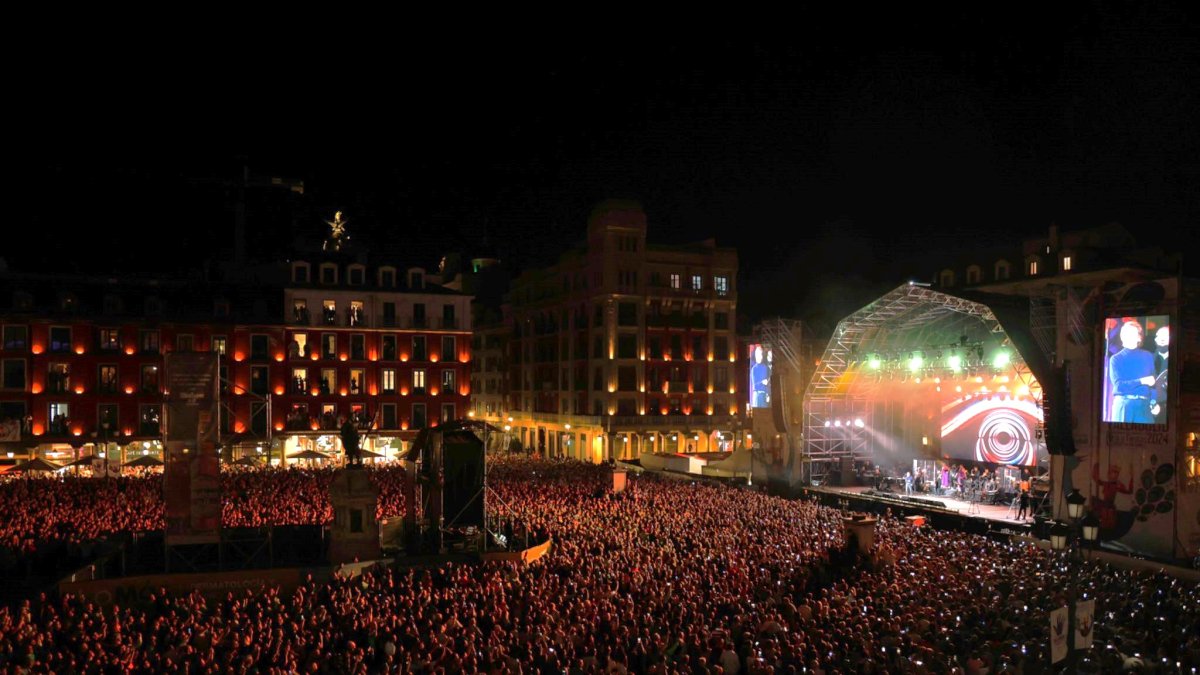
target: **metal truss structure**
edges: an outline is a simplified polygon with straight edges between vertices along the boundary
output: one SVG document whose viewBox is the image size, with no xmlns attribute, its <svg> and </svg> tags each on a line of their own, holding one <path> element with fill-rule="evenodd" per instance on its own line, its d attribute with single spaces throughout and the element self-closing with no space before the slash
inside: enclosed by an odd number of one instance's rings
<svg viewBox="0 0 1200 675">
<path fill-rule="evenodd" d="M 873 435 L 863 427 L 872 427 L 873 396 L 880 374 L 862 371 L 871 355 L 886 354 L 895 355 L 938 348 L 972 348 L 1010 346 L 1008 338 L 992 310 L 980 303 L 938 291 L 917 283 L 908 283 L 893 290 L 839 322 L 807 387 L 804 399 L 804 478 L 811 482 L 823 482 L 828 473 L 844 460 L 860 460 L 873 458 Z M 1031 386 L 1031 394 L 1038 385 L 1018 354 L 1011 359 L 1020 381 Z M 842 420 L 862 419 L 863 425 L 843 425 Z"/>
</svg>

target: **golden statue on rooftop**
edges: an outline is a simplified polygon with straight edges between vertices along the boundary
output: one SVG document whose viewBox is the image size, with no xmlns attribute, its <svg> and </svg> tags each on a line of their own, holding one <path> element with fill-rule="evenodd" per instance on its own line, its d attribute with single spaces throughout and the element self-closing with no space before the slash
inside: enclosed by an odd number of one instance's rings
<svg viewBox="0 0 1200 675">
<path fill-rule="evenodd" d="M 328 251 L 339 251 L 344 241 L 349 241 L 349 236 L 345 229 L 348 221 L 343 218 L 343 211 L 336 211 L 332 221 L 324 221 L 330 228 L 330 234 L 323 244 L 323 250 Z"/>
</svg>

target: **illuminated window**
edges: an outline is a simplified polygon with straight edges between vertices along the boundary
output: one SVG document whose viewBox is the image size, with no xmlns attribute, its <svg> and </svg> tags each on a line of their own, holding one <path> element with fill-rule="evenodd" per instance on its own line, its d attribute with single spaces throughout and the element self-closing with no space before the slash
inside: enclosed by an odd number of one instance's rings
<svg viewBox="0 0 1200 675">
<path fill-rule="evenodd" d="M 718 295 L 726 296 L 729 292 L 728 276 L 716 276 L 714 279 L 714 287 Z"/>
<path fill-rule="evenodd" d="M 442 387 L 444 392 L 453 394 L 454 392 L 456 381 L 456 372 L 451 369 L 442 370 Z"/>
<path fill-rule="evenodd" d="M 350 369 L 350 376 L 348 388 L 351 395 L 356 395 L 361 393 L 365 383 L 365 370 L 360 368 Z"/>
<path fill-rule="evenodd" d="M 220 355 L 226 355 L 227 339 L 225 336 L 213 336 L 212 341 L 212 351 Z"/>
<path fill-rule="evenodd" d="M 450 422 L 456 418 L 456 408 L 455 404 L 442 404 L 442 411 L 441 422 Z"/>
<path fill-rule="evenodd" d="M 691 285 L 693 291 L 699 291 L 703 289 L 703 277 L 700 275 L 693 275 Z"/>
<path fill-rule="evenodd" d="M 143 365 L 141 369 L 141 389 L 143 393 L 156 393 L 159 388 L 159 378 L 158 367 L 155 365 Z"/>
<path fill-rule="evenodd" d="M 328 395 L 336 392 L 337 382 L 336 369 L 330 368 L 321 369 L 321 380 L 319 384 L 319 390 L 322 395 Z"/>
<path fill-rule="evenodd" d="M 120 347 L 120 338 L 118 329 L 100 329 L 99 332 L 98 346 L 100 350 L 109 351 L 119 351 Z"/>
<path fill-rule="evenodd" d="M 70 406 L 66 403 L 50 403 L 48 407 L 50 434 L 58 436 L 65 436 L 68 432 Z"/>
<path fill-rule="evenodd" d="M 292 374 L 292 386 L 294 393 L 301 394 L 308 394 L 307 369 L 305 368 L 294 368 Z"/>
<path fill-rule="evenodd" d="M 102 394 L 118 394 L 118 371 L 116 365 L 107 364 L 99 366 L 98 379 L 98 391 Z"/>
<path fill-rule="evenodd" d="M 681 276 L 677 273 L 671 273 L 670 276 L 670 287 L 673 289 L 681 289 Z"/>
<path fill-rule="evenodd" d="M 426 385 L 426 371 L 423 369 L 414 369 L 412 375 L 412 379 L 414 394 L 424 394 Z"/>
<path fill-rule="evenodd" d="M 384 368 L 381 372 L 381 386 L 383 393 L 391 394 L 395 392 L 396 388 L 396 370 L 391 368 Z"/>
<path fill-rule="evenodd" d="M 1062 271 L 1072 271 L 1072 257 L 1068 255 L 1062 258 Z"/>
<path fill-rule="evenodd" d="M 70 368 L 69 364 L 63 363 L 51 363 L 48 368 L 47 390 L 51 393 L 61 394 L 70 392 Z"/>
<path fill-rule="evenodd" d="M 1028 262 L 1028 276 L 1034 276 L 1038 275 L 1039 271 L 1039 260 L 1035 259 L 1030 259 Z"/>
</svg>

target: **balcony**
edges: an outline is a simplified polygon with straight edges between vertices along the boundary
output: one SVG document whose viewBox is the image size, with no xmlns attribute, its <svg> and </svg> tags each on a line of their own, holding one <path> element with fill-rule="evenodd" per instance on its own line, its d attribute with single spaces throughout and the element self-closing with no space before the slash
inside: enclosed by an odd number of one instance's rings
<svg viewBox="0 0 1200 675">
<path fill-rule="evenodd" d="M 299 325 L 310 325 L 310 316 L 308 310 L 305 308 L 298 308 L 293 311 L 292 323 Z"/>
<path fill-rule="evenodd" d="M 689 415 L 665 415 L 649 413 L 645 415 L 629 416 L 615 416 L 601 418 L 601 425 L 610 431 L 653 431 L 667 429 L 686 432 L 695 431 L 727 430 L 740 427 L 741 419 L 733 415 L 707 415 L 702 413 Z"/>
<path fill-rule="evenodd" d="M 456 317 L 442 317 L 440 327 L 445 330 L 454 330 L 459 328 L 460 322 Z"/>
</svg>

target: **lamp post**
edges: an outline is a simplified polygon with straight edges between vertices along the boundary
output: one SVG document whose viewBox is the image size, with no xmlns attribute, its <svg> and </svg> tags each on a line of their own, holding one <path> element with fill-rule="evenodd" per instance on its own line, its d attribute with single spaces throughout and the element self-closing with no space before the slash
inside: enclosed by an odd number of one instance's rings
<svg viewBox="0 0 1200 675">
<path fill-rule="evenodd" d="M 1077 488 L 1066 498 L 1068 522 L 1055 522 L 1050 531 L 1050 547 L 1057 552 L 1066 551 L 1067 562 L 1071 569 L 1067 593 L 1068 622 L 1066 672 L 1075 673 L 1077 663 L 1074 642 L 1076 630 L 1076 603 L 1078 599 L 1078 563 L 1082 562 L 1083 557 L 1081 542 L 1091 546 L 1097 541 L 1099 529 L 1099 519 L 1093 514 L 1089 513 L 1085 516 L 1086 498 L 1081 495 Z"/>
</svg>

